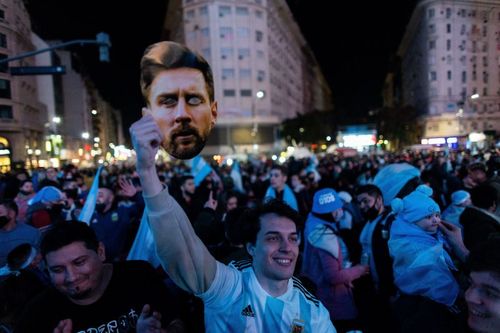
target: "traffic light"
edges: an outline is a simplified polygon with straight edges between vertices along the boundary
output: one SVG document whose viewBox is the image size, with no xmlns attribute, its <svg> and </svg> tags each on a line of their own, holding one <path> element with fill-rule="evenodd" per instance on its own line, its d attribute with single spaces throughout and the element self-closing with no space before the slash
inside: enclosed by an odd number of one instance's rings
<svg viewBox="0 0 500 333">
<path fill-rule="evenodd" d="M 109 49 L 111 46 L 110 39 L 108 34 L 103 32 L 101 32 L 96 35 L 96 40 L 99 45 L 99 60 L 102 62 L 109 62 Z"/>
</svg>

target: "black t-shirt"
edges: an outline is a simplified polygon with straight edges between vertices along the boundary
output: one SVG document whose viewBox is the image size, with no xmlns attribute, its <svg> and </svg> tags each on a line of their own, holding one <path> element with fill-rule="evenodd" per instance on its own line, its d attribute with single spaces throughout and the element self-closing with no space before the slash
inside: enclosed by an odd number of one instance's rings
<svg viewBox="0 0 500 333">
<path fill-rule="evenodd" d="M 59 322 L 64 319 L 72 319 L 73 325 L 73 333 L 104 332 L 135 332 L 136 323 L 144 304 L 151 304 L 152 310 L 162 313 L 162 327 L 166 327 L 171 320 L 179 317 L 175 302 L 162 280 L 149 263 L 142 261 L 127 261 L 113 264 L 113 273 L 107 289 L 98 301 L 90 305 L 78 305 L 72 302 L 65 296 L 53 288 L 46 290 L 28 304 L 15 331 L 20 333 L 24 332 L 29 333 L 52 333 Z"/>
</svg>

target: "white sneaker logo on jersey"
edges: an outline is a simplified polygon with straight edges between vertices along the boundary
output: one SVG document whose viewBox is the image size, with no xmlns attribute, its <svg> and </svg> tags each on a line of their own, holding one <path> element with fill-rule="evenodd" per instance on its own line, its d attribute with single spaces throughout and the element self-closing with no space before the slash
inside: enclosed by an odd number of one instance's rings
<svg viewBox="0 0 500 333">
<path fill-rule="evenodd" d="M 241 311 L 241 315 L 249 317 L 255 317 L 255 314 L 250 304 L 249 304 Z"/>
</svg>

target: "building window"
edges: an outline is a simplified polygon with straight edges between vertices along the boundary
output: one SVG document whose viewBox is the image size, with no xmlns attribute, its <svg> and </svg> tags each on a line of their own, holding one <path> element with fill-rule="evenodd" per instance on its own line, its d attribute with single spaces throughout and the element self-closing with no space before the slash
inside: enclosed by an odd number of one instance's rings
<svg viewBox="0 0 500 333">
<path fill-rule="evenodd" d="M 223 81 L 225 79 L 234 78 L 235 74 L 235 70 L 231 68 L 225 68 L 223 69 L 222 70 L 222 77 Z"/>
<path fill-rule="evenodd" d="M 488 57 L 483 57 L 483 67 L 487 67 L 488 65 Z"/>
<path fill-rule="evenodd" d="M 239 75 L 240 79 L 249 78 L 251 77 L 251 69 L 240 69 L 239 71 Z"/>
<path fill-rule="evenodd" d="M 220 30 L 220 35 L 221 39 L 228 40 L 232 40 L 232 37 L 233 31 L 231 27 L 221 27 Z"/>
<path fill-rule="evenodd" d="M 451 33 L 451 24 L 447 24 L 446 27 L 446 29 L 447 33 Z"/>
<path fill-rule="evenodd" d="M 224 59 L 231 59 L 233 56 L 233 49 L 231 48 L 221 48 L 221 58 Z"/>
<path fill-rule="evenodd" d="M 250 35 L 250 29 L 245 27 L 238 27 L 237 30 L 237 37 L 240 38 L 248 38 Z"/>
<path fill-rule="evenodd" d="M 5 14 L 4 10 L 0 10 L 0 20 L 4 20 L 5 18 Z"/>
<path fill-rule="evenodd" d="M 488 82 L 489 76 L 487 71 L 483 71 L 483 83 L 487 84 Z"/>
<path fill-rule="evenodd" d="M 462 78 L 462 83 L 466 83 L 467 79 L 467 72 L 465 71 L 462 72 L 462 76 L 461 80 Z"/>
<path fill-rule="evenodd" d="M 435 81 L 437 79 L 437 75 L 435 71 L 431 71 L 430 74 L 430 79 L 431 81 Z"/>
<path fill-rule="evenodd" d="M 452 12 L 451 8 L 446 8 L 446 18 L 449 19 L 451 17 L 452 13 Z"/>
<path fill-rule="evenodd" d="M 263 12 L 260 10 L 256 10 L 255 12 L 255 16 L 258 18 L 263 18 Z"/>
<path fill-rule="evenodd" d="M 204 37 L 209 37 L 209 28 L 207 27 L 205 27 L 201 29 L 201 35 Z"/>
<path fill-rule="evenodd" d="M 249 11 L 247 7 L 236 7 L 236 15 L 241 16 L 247 16 L 249 15 Z"/>
<path fill-rule="evenodd" d="M 1 63 L 0 66 L 0 72 L 7 73 L 8 69 L 8 63 Z M 8 56 L 4 54 L 0 54 L 0 60 L 5 59 L 8 57 Z"/>
<path fill-rule="evenodd" d="M 10 80 L 1 79 L 0 80 L 0 98 L 11 98 Z"/>
<path fill-rule="evenodd" d="M 436 25 L 433 24 L 429 25 L 429 32 L 430 34 L 434 34 L 436 31 L 435 26 Z"/>
<path fill-rule="evenodd" d="M 488 88 L 487 87 L 483 87 L 483 92 L 482 96 L 488 96 Z"/>
<path fill-rule="evenodd" d="M 255 0 L 255 1 L 258 5 L 262 5 L 262 0 Z"/>
<path fill-rule="evenodd" d="M 6 105 L 0 105 L 0 119 L 13 119 L 13 117 L 12 106 Z"/>
<path fill-rule="evenodd" d="M 264 52 L 261 50 L 257 50 L 257 58 L 260 59 L 264 59 L 265 55 L 264 57 Z"/>
<path fill-rule="evenodd" d="M 451 96 L 453 96 L 452 92 L 452 88 L 450 87 L 449 86 L 447 90 L 449 98 Z"/>
<path fill-rule="evenodd" d="M 478 72 L 474 71 L 472 73 L 472 80 L 475 81 L 477 80 L 477 73 Z"/>
<path fill-rule="evenodd" d="M 466 25 L 464 24 L 462 24 L 460 32 L 461 35 L 464 35 L 466 31 Z"/>
<path fill-rule="evenodd" d="M 256 40 L 257 42 L 261 42 L 263 39 L 263 32 L 259 31 L 256 31 Z"/>
<path fill-rule="evenodd" d="M 252 95 L 252 90 L 250 89 L 241 89 L 240 92 L 240 96 L 243 97 L 251 97 Z"/>
<path fill-rule="evenodd" d="M 250 49 L 246 48 L 241 48 L 243 49 L 238 49 L 238 59 L 241 60 L 245 58 L 251 57 L 250 56 Z"/>
<path fill-rule="evenodd" d="M 265 79 L 265 71 L 261 70 L 259 70 L 257 74 L 257 79 L 260 83 L 261 82 Z"/>
<path fill-rule="evenodd" d="M 219 6 L 219 17 L 224 17 L 226 15 L 230 15 L 231 13 L 231 7 L 229 6 Z"/>
<path fill-rule="evenodd" d="M 235 90 L 233 89 L 224 89 L 223 92 L 223 96 L 226 97 L 235 97 L 236 95 Z"/>
<path fill-rule="evenodd" d="M 189 9 L 191 10 L 187 10 L 186 13 L 186 18 L 189 19 L 193 19 L 195 16 L 195 10 L 193 9 Z"/>
<path fill-rule="evenodd" d="M 487 27 L 488 26 L 484 25 L 482 31 L 482 35 L 483 37 L 487 37 Z"/>
<path fill-rule="evenodd" d="M 430 8 L 429 10 L 428 8 L 428 18 L 433 18 L 435 16 L 435 12 L 434 8 Z"/>
<path fill-rule="evenodd" d="M 429 50 L 435 49 L 436 45 L 436 44 L 435 40 L 431 40 L 430 42 L 429 40 Z"/>
<path fill-rule="evenodd" d="M 208 15 L 208 8 L 207 6 L 203 6 L 199 8 L 199 14 L 200 16 L 204 16 Z"/>
<path fill-rule="evenodd" d="M 452 80 L 452 72 L 451 71 L 447 71 L 447 78 L 448 80 Z"/>
<path fill-rule="evenodd" d="M 446 43 L 446 47 L 447 51 L 450 51 L 451 49 L 451 40 L 448 39 Z"/>
<path fill-rule="evenodd" d="M 7 48 L 7 38 L 5 34 L 1 33 L 0 34 L 0 47 L 5 48 Z"/>
</svg>

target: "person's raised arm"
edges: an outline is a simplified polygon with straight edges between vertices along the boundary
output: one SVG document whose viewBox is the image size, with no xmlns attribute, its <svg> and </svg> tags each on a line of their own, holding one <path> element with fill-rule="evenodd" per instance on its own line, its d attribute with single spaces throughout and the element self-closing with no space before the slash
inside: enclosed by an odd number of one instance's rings
<svg viewBox="0 0 500 333">
<path fill-rule="evenodd" d="M 208 289 L 214 279 L 216 271 L 216 262 L 201 241 L 196 235 L 187 216 L 179 205 L 162 185 L 157 174 L 155 163 L 155 157 L 162 141 L 162 135 L 152 115 L 146 115 L 129 127 L 132 141 L 137 157 L 137 171 L 140 178 L 147 209 L 148 219 L 154 238 L 156 249 L 163 266 L 173 280 L 179 287 L 196 294 L 202 293 Z"/>
</svg>

